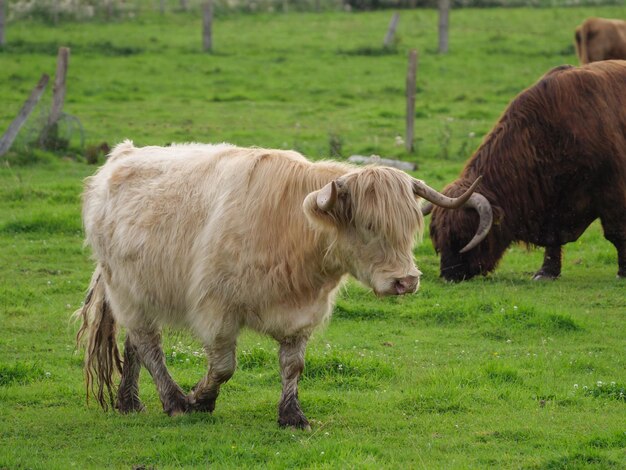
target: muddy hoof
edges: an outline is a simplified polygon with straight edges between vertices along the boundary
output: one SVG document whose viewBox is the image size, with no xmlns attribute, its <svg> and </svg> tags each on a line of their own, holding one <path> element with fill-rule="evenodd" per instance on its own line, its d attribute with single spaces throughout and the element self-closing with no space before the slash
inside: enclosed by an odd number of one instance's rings
<svg viewBox="0 0 626 470">
<path fill-rule="evenodd" d="M 141 412 L 145 411 L 145 407 L 141 401 L 138 398 L 136 399 L 126 401 L 122 401 L 118 400 L 116 404 L 116 408 L 119 412 L 123 414 L 127 414 L 135 412 Z"/>
<path fill-rule="evenodd" d="M 176 416 L 187 413 L 191 411 L 190 405 L 185 397 L 171 402 L 163 405 L 164 412 L 170 416 Z"/>
<path fill-rule="evenodd" d="M 285 416 L 279 416 L 278 423 L 281 428 L 290 427 L 295 429 L 299 429 L 307 431 L 311 430 L 310 424 L 306 418 L 301 412 L 297 414 L 292 414 Z"/>
</svg>

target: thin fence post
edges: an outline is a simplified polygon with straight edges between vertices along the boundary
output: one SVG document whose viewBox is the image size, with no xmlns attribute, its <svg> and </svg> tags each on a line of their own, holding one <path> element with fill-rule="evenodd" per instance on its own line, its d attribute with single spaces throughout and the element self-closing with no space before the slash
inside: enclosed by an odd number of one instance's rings
<svg viewBox="0 0 626 470">
<path fill-rule="evenodd" d="M 210 52 L 212 49 L 212 32 L 213 10 L 213 5 L 212 0 L 207 0 L 203 6 L 203 50 L 206 52 Z"/>
<path fill-rule="evenodd" d="M 165 14 L 165 0 L 160 0 L 159 6 L 160 14 L 163 15 Z"/>
<path fill-rule="evenodd" d="M 4 46 L 5 44 L 5 0 L 0 0 L 0 47 Z"/>
<path fill-rule="evenodd" d="M 183 11 L 188 11 L 189 7 L 188 0 L 180 0 L 180 9 Z"/>
<path fill-rule="evenodd" d="M 51 111 L 48 118 L 48 127 L 54 126 L 59 119 L 62 113 L 66 91 L 66 78 L 70 53 L 70 49 L 66 47 L 60 47 L 58 51 L 56 72 L 53 91 L 53 98 Z"/>
<path fill-rule="evenodd" d="M 405 145 L 408 153 L 413 153 L 414 149 L 413 141 L 414 141 L 415 102 L 416 86 L 416 80 L 418 56 L 416 49 L 412 49 L 409 54 L 408 68 L 406 80 L 406 132 Z"/>
<path fill-rule="evenodd" d="M 19 112 L 17 116 L 12 122 L 9 127 L 0 140 L 0 156 L 3 156 L 10 148 L 20 129 L 40 99 L 46 87 L 50 77 L 46 74 L 43 74 L 38 83 L 31 93 L 29 97 Z"/>
<path fill-rule="evenodd" d="M 106 0 L 105 4 L 106 18 L 109 22 L 113 18 L 114 14 L 114 6 L 113 4 L 114 0 Z"/>
<path fill-rule="evenodd" d="M 438 31 L 439 29 L 439 43 L 438 50 L 440 54 L 444 54 L 448 52 L 448 40 L 449 22 L 449 18 L 450 0 L 438 0 L 439 20 Z"/>
<path fill-rule="evenodd" d="M 384 47 L 386 48 L 390 47 L 393 43 L 395 36 L 396 29 L 399 21 L 399 13 L 395 12 L 393 15 L 389 24 L 387 32 L 384 39 Z"/>
<path fill-rule="evenodd" d="M 70 50 L 66 47 L 60 47 L 58 51 L 56 72 L 55 77 L 51 109 L 46 122 L 39 136 L 39 145 L 43 148 L 55 148 L 58 142 L 58 122 L 62 114 L 66 90 L 66 77 Z"/>
</svg>

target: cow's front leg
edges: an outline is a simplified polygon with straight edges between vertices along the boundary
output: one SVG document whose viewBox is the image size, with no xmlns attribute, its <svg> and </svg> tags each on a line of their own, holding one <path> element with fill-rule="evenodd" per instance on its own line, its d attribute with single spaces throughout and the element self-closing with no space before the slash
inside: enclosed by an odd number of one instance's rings
<svg viewBox="0 0 626 470">
<path fill-rule="evenodd" d="M 549 246 L 545 248 L 543 264 L 539 271 L 537 271 L 533 277 L 533 280 L 553 280 L 558 278 L 561 272 L 562 254 L 562 248 L 560 244 L 555 246 Z"/>
<path fill-rule="evenodd" d="M 281 427 L 291 426 L 295 428 L 310 430 L 310 426 L 308 421 L 302 411 L 298 399 L 298 382 L 301 374 L 304 368 L 304 358 L 308 335 L 306 336 L 296 336 L 283 339 L 280 342 L 279 360 L 280 364 L 282 383 L 282 391 L 281 398 L 278 409 L 278 422 Z"/>
<path fill-rule="evenodd" d="M 209 367 L 207 373 L 204 377 L 193 389 L 188 398 L 191 408 L 197 411 L 214 412 L 216 400 L 219 394 L 220 386 L 231 378 L 236 368 L 236 340 L 233 336 L 228 338 L 218 338 L 212 342 L 210 346 L 205 346 Z"/>
</svg>

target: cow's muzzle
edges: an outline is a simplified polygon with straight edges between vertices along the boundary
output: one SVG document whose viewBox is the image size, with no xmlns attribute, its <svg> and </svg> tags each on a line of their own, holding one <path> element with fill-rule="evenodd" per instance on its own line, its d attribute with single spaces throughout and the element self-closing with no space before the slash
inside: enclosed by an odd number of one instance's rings
<svg viewBox="0 0 626 470">
<path fill-rule="evenodd" d="M 392 285 L 390 295 L 403 295 L 409 293 L 414 293 L 417 289 L 419 282 L 419 276 L 408 275 L 402 278 L 395 279 Z"/>
</svg>

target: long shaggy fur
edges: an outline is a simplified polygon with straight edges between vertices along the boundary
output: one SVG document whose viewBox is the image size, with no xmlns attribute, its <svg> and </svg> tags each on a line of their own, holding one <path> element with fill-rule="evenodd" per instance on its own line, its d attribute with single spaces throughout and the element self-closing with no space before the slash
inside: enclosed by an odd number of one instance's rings
<svg viewBox="0 0 626 470">
<path fill-rule="evenodd" d="M 98 264 L 84 308 L 77 313 L 84 321 L 78 338 L 87 337 L 86 379 L 102 406 L 114 396 L 113 375 L 121 366 L 115 339 L 116 321 L 128 330 L 144 366 L 158 370 L 159 377 L 153 377 L 168 408 L 173 413 L 186 410 L 182 392 L 168 378 L 159 354 L 158 333 L 164 324 L 191 329 L 209 350 L 214 345 L 234 345 L 239 330 L 244 326 L 270 335 L 279 341 L 295 337 L 306 339 L 314 328 L 329 318 L 337 289 L 346 274 L 352 274 L 381 295 L 397 293 L 393 284 L 399 279 L 419 280 L 411 249 L 423 227 L 419 198 L 414 195 L 411 176 L 392 168 L 360 168 L 333 162 L 310 162 L 297 152 L 218 145 L 189 144 L 136 148 L 128 140 L 114 148 L 106 164 L 85 182 L 83 217 L 87 241 Z M 208 399 L 200 391 L 189 402 L 204 401 L 207 409 L 213 408 L 219 384 L 233 373 L 235 353 L 226 347 L 214 353 L 218 357 L 205 381 Z M 316 205 L 318 191 L 333 181 L 340 181 L 342 191 L 335 207 L 325 211 Z M 135 401 L 123 404 L 135 410 L 139 405 Z M 133 377 L 129 390 L 136 390 Z"/>
</svg>

